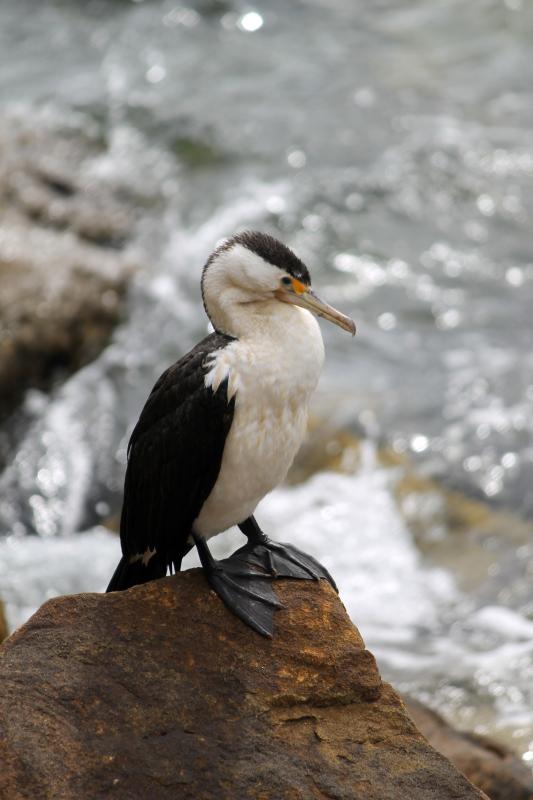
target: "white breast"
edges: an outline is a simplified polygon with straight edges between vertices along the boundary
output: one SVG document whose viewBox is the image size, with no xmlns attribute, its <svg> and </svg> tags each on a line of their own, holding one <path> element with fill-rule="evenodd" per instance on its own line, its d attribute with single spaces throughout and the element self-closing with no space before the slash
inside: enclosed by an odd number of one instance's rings
<svg viewBox="0 0 533 800">
<path fill-rule="evenodd" d="M 206 385 L 215 391 L 223 380 L 228 379 L 228 396 L 235 396 L 235 412 L 231 428 L 226 441 L 218 479 L 194 524 L 195 531 L 208 538 L 244 520 L 252 514 L 260 500 L 284 479 L 305 434 L 309 399 L 316 386 L 323 365 L 324 351 L 320 330 L 314 317 L 303 309 L 288 306 L 279 310 L 266 329 L 262 327 L 256 334 L 236 341 L 216 354 L 206 378 Z"/>
</svg>

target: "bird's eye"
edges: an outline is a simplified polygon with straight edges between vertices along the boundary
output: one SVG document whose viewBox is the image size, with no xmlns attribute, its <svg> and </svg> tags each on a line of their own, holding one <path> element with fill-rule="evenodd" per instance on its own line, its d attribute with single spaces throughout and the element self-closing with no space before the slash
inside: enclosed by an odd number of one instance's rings
<svg viewBox="0 0 533 800">
<path fill-rule="evenodd" d="M 289 286 L 293 283 L 292 282 L 291 278 L 287 277 L 283 277 L 280 282 L 287 286 Z"/>
</svg>

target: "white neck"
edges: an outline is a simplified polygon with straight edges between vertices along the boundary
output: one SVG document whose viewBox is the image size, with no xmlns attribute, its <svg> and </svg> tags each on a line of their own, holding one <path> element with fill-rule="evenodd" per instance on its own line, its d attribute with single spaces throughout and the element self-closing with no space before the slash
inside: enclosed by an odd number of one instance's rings
<svg viewBox="0 0 533 800">
<path fill-rule="evenodd" d="M 291 328 L 297 328 L 301 326 L 303 316 L 309 317 L 314 321 L 310 314 L 297 307 L 282 302 L 274 298 L 270 298 L 262 301 L 257 300 L 253 301 L 232 303 L 227 306 L 218 307 L 212 320 L 216 325 L 216 329 L 242 340 L 275 339 L 282 337 L 287 340 L 290 336 Z"/>
</svg>

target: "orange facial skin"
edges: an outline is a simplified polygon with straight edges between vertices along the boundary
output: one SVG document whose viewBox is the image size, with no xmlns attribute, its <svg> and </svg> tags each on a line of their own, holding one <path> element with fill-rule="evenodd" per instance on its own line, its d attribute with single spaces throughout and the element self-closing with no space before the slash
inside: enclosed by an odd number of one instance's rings
<svg viewBox="0 0 533 800">
<path fill-rule="evenodd" d="M 292 288 L 295 293 L 299 295 L 303 294 L 304 293 L 308 290 L 308 287 L 304 284 L 296 279 L 292 278 Z"/>
</svg>

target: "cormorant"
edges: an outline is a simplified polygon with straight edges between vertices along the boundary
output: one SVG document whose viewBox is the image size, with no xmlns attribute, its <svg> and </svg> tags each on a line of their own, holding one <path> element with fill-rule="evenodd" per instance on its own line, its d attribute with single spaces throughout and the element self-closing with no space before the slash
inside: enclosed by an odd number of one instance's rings
<svg viewBox="0 0 533 800">
<path fill-rule="evenodd" d="M 183 556 L 195 545 L 210 585 L 230 609 L 260 634 L 272 636 L 274 609 L 281 607 L 271 587 L 271 579 L 280 576 L 308 579 L 326 578 L 336 588 L 332 578 L 317 561 L 292 546 L 272 542 L 260 529 L 253 515 L 259 501 L 285 478 L 305 433 L 309 400 L 319 378 L 324 359 L 324 346 L 315 313 L 355 335 L 355 322 L 321 300 L 312 290 L 308 268 L 289 248 L 267 234 L 249 230 L 229 238 L 212 253 L 203 270 L 201 285 L 204 308 L 215 330 L 161 375 L 151 392 L 130 438 L 120 532 L 123 555 L 106 591 L 123 590 L 180 569 Z M 207 539 L 237 524 L 249 542 L 225 561 L 215 561 L 208 548 Z"/>
</svg>

